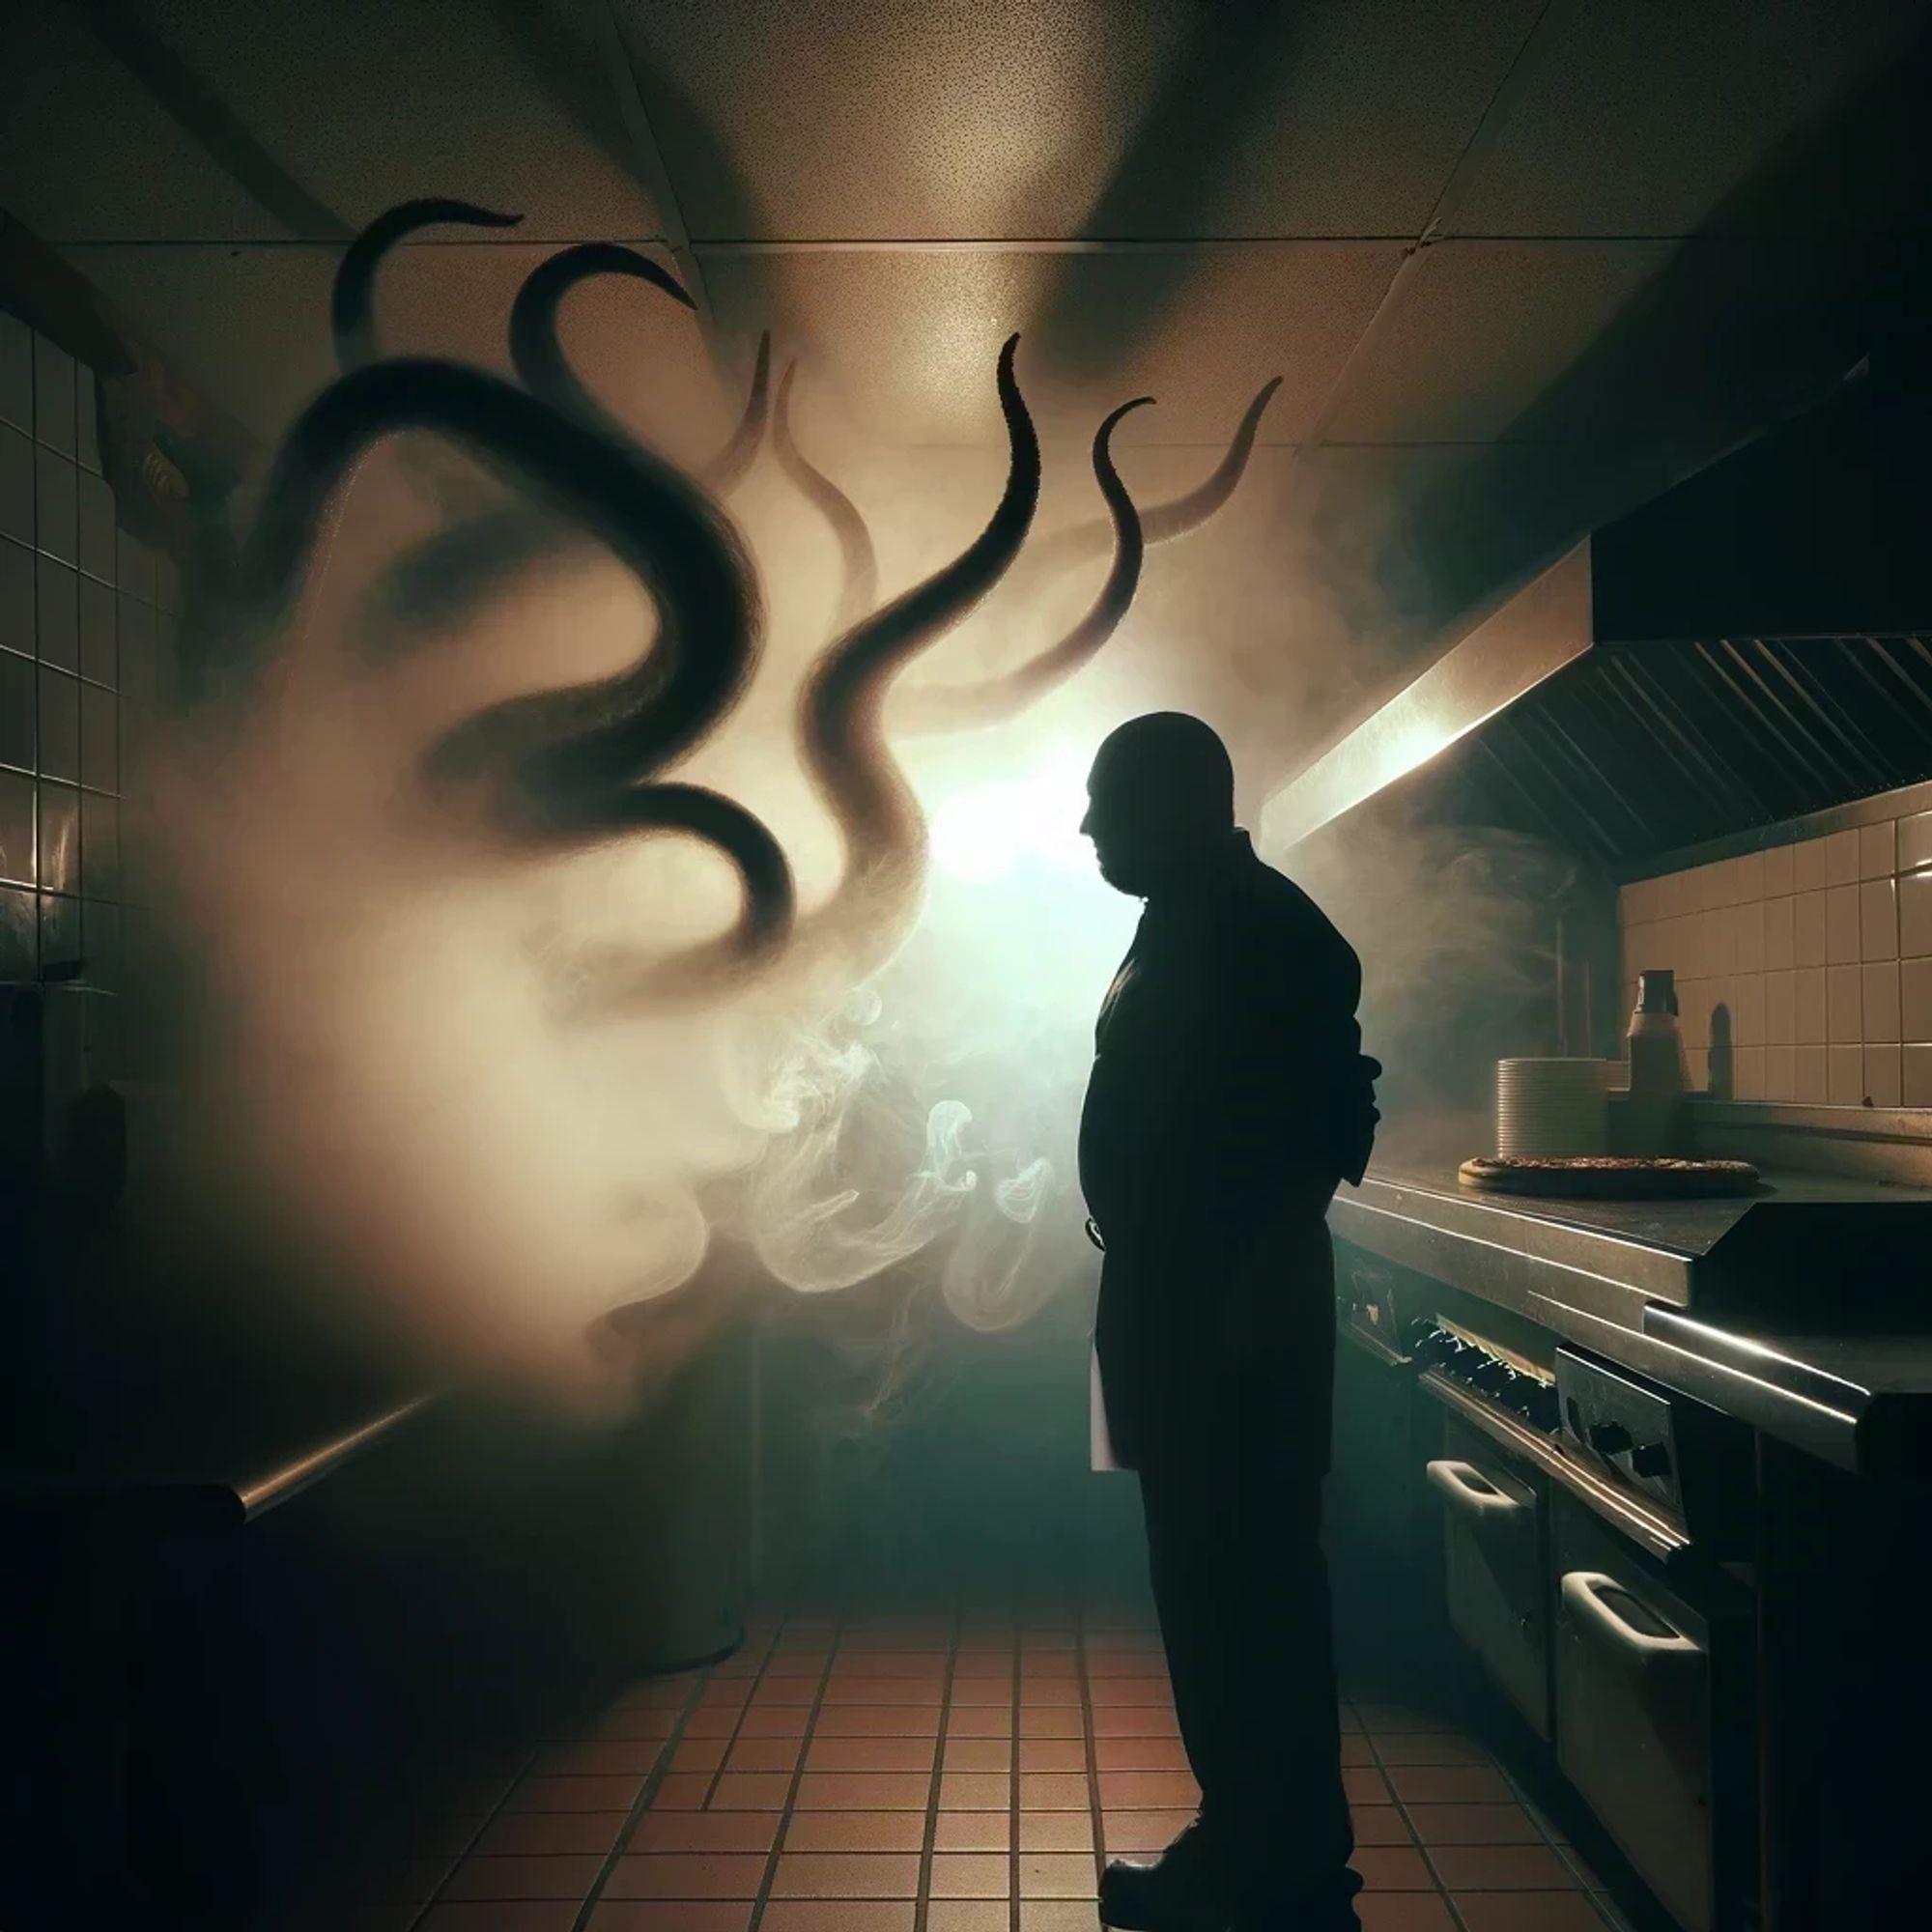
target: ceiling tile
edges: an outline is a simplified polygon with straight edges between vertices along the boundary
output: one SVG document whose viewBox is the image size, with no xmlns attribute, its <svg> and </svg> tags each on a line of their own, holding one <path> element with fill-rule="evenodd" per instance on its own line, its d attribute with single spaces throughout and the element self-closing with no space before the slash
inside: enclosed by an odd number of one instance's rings
<svg viewBox="0 0 1932 1932">
<path fill-rule="evenodd" d="M 1883 62 L 1926 16 L 1919 0 L 1838 0 L 1833 5 L 1740 0 L 1686 6 L 1667 0 L 1557 0 L 1521 72 L 1520 91 L 1451 221 L 1451 232 L 1473 235 L 1669 236 L 1754 221 L 1747 207 L 1724 212 L 1719 205 L 1776 145 L 1840 99 L 1859 76 Z M 1872 213 L 1846 208 L 1833 212 L 1847 226 Z"/>
<path fill-rule="evenodd" d="M 618 0 L 641 84 L 689 229 L 696 238 L 888 239 L 1415 235 L 1539 11 L 1539 0 L 1365 0 L 1344 7 L 1208 8 L 1192 0 L 991 0 L 937 7 L 923 0 L 852 0 L 805 8 L 777 0 Z"/>
</svg>

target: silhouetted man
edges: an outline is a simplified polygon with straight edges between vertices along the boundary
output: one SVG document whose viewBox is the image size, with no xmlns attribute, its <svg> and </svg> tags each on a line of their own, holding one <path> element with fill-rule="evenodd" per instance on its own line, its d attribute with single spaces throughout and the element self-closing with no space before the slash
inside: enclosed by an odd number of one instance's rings
<svg viewBox="0 0 1932 1932">
<path fill-rule="evenodd" d="M 1323 1216 L 1339 1179 L 1360 1180 L 1374 1135 L 1377 1063 L 1359 1053 L 1360 965 L 1350 947 L 1299 888 L 1259 861 L 1234 820 L 1232 763 L 1218 736 L 1197 718 L 1165 712 L 1132 720 L 1103 742 L 1091 772 L 1085 822 L 1104 879 L 1148 906 L 1101 1011 L 1080 1135 L 1081 1183 L 1104 1257 L 1095 1340 L 1115 1460 L 1140 1476 L 1153 1591 L 1183 1745 L 1203 1797 L 1199 1817 L 1153 1865 L 1108 1864 L 1099 1894 L 1103 1922 L 1153 1932 L 1324 1932 L 1355 1925 L 1352 1835 L 1342 1781 L 1327 1577 L 1319 1540 L 1321 1480 L 1328 1466 L 1334 1348 L 1332 1258 Z"/>
</svg>

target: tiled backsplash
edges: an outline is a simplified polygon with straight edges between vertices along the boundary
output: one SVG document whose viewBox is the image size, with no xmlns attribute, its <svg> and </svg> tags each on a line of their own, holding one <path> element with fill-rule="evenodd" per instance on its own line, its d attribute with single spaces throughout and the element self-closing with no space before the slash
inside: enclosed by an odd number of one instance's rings
<svg viewBox="0 0 1932 1932">
<path fill-rule="evenodd" d="M 1637 972 L 1667 967 L 1677 976 L 1682 1029 L 1696 1087 L 1708 1082 L 1713 1014 L 1721 1005 L 1731 1016 L 1735 1098 L 1855 1105 L 1932 1106 L 1932 814 L 1918 791 L 1894 795 L 1904 813 L 1632 883 L 1622 890 L 1620 908 L 1626 1004 L 1634 1003 Z"/>
<path fill-rule="evenodd" d="M 93 1078 L 112 1078 L 123 1070 L 120 998 L 144 932 L 140 891 L 123 867 L 123 785 L 156 696 L 174 627 L 173 571 L 117 526 L 113 496 L 101 472 L 92 372 L 14 317 L 0 311 L 0 980 L 68 981 L 84 1006 L 88 1065 Z"/>
</svg>

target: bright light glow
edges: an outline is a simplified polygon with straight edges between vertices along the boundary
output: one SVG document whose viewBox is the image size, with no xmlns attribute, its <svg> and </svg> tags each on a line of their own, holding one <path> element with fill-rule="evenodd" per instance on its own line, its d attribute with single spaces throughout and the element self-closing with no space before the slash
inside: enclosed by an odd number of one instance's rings
<svg viewBox="0 0 1932 1932">
<path fill-rule="evenodd" d="M 1078 829 L 1087 806 L 1085 760 L 1070 753 L 1060 754 L 1022 778 L 970 787 L 947 799 L 934 812 L 930 833 L 933 863 L 948 875 L 967 883 L 985 884 L 1027 863 L 1090 875 L 1095 870 L 1091 847 Z"/>
</svg>

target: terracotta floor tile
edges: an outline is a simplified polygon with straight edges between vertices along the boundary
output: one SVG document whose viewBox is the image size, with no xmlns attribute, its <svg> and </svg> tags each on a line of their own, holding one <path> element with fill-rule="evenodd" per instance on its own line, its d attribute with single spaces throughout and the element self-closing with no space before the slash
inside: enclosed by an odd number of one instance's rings
<svg viewBox="0 0 1932 1932">
<path fill-rule="evenodd" d="M 1351 1706 L 1369 1732 L 1394 1734 L 1440 1731 L 1439 1720 L 1415 1712 L 1407 1707 L 1350 1699 Z"/>
<path fill-rule="evenodd" d="M 1085 1712 L 1078 1706 L 1032 1706 L 1021 1707 L 1018 1719 L 1018 1735 L 1023 1739 L 1082 1739 L 1086 1733 Z"/>
<path fill-rule="evenodd" d="M 896 1903 L 839 1900 L 772 1900 L 759 1919 L 760 1932 L 914 1932 L 916 1907 L 911 1901 Z"/>
<path fill-rule="evenodd" d="M 1083 1771 L 1080 1775 L 1022 1773 L 1019 1778 L 1019 1805 L 1024 1810 L 1066 1810 L 1087 1813 L 1093 1802 L 1088 1779 Z M 1146 1799 L 1131 1793 L 1115 1801 L 1122 1805 L 1160 1803 L 1161 1799 L 1151 1797 Z"/>
<path fill-rule="evenodd" d="M 1402 1767 L 1390 1769 L 1386 1776 L 1403 1802 L 1492 1804 L 1510 1802 L 1513 1793 L 1498 1772 L 1487 1767 Z"/>
<path fill-rule="evenodd" d="M 1010 1859 L 1003 1854 L 934 1853 L 928 1890 L 931 1898 L 1008 1898 L 1010 1890 Z"/>
<path fill-rule="evenodd" d="M 1520 1844 L 1464 1845 L 1435 1845 L 1429 1854 L 1446 1890 L 1516 1890 L 1552 1891 L 1578 1885 L 1577 1877 L 1560 1855 L 1548 1845 Z"/>
<path fill-rule="evenodd" d="M 1022 1853 L 1019 1863 L 1021 1898 L 1092 1900 L 1095 1897 L 1096 1874 L 1092 1854 Z"/>
<path fill-rule="evenodd" d="M 1010 1709 L 1015 1701 L 1009 1680 L 990 1677 L 980 1678 L 956 1678 L 951 1687 L 950 1701 L 954 1709 L 972 1707 Z"/>
<path fill-rule="evenodd" d="M 1098 1774 L 1099 1800 L 1105 1809 L 1118 1810 L 1192 1807 L 1199 1803 L 1199 1792 L 1190 1774 L 1160 1772 L 1114 1772 Z"/>
<path fill-rule="evenodd" d="M 623 1811 L 594 1812 L 504 1814 L 484 1828 L 473 1848 L 475 1854 L 498 1856 L 607 1853 L 614 1845 L 628 1814 Z"/>
<path fill-rule="evenodd" d="M 726 1772 L 718 1776 L 706 1808 L 716 1811 L 734 1810 L 768 1810 L 783 1808 L 790 1794 L 793 1777 L 787 1773 L 748 1773 Z"/>
<path fill-rule="evenodd" d="M 773 1898 L 855 1899 L 914 1898 L 918 1893 L 921 1859 L 916 1855 L 780 1853 L 771 1893 Z"/>
<path fill-rule="evenodd" d="M 949 1738 L 944 1748 L 942 1770 L 951 1773 L 1007 1773 L 1012 1769 L 1013 1746 L 1008 1739 L 981 1739 Z M 1031 1746 L 1027 1748 L 1042 1748 L 1048 1747 Z"/>
<path fill-rule="evenodd" d="M 926 1775 L 816 1773 L 807 1772 L 800 1779 L 794 1805 L 797 1810 L 924 1810 L 930 1796 L 931 1778 Z"/>
<path fill-rule="evenodd" d="M 775 1652 L 762 1672 L 765 1681 L 781 1678 L 822 1678 L 832 1662 L 828 1653 L 815 1651 Z"/>
<path fill-rule="evenodd" d="M 581 1906 L 575 1901 L 547 1901 L 438 1903 L 420 1921 L 422 1932 L 570 1932 Z"/>
<path fill-rule="evenodd" d="M 710 1773 L 677 1773 L 668 1775 L 660 1781 L 653 1794 L 649 1808 L 654 1811 L 674 1811 L 702 1809 L 714 1779 Z"/>
<path fill-rule="evenodd" d="M 1361 1804 L 1351 1808 L 1351 1825 L 1356 1844 L 1365 1846 L 1408 1845 L 1414 1843 L 1414 1837 L 1401 1808 L 1392 1804 Z"/>
<path fill-rule="evenodd" d="M 926 1680 L 875 1677 L 839 1677 L 835 1675 L 826 1686 L 823 1700 L 826 1705 L 939 1705 L 944 1686 L 938 1677 Z"/>
<path fill-rule="evenodd" d="M 1390 1892 L 1360 1894 L 1355 1902 L 1362 1932 L 1457 1932 L 1456 1924 L 1440 1894 L 1434 1892 Z"/>
<path fill-rule="evenodd" d="M 614 1899 L 749 1899 L 756 1896 L 763 1880 L 768 1860 L 757 1854 L 627 1854 L 617 1860 L 603 1895 Z"/>
<path fill-rule="evenodd" d="M 749 1932 L 753 1901 L 678 1901 L 664 1902 L 646 1901 L 602 1901 L 594 1908 L 589 1923 L 589 1932 Z"/>
<path fill-rule="evenodd" d="M 955 1853 L 988 1853 L 1009 1851 L 1011 1843 L 1012 1817 L 1009 1811 L 942 1811 L 937 1814 L 934 1842 L 934 1850 Z"/>
<path fill-rule="evenodd" d="M 1178 1722 L 1170 1707 L 1147 1705 L 1095 1708 L 1091 1712 L 1094 1738 L 1179 1737 Z"/>
<path fill-rule="evenodd" d="M 938 1680 L 949 1666 L 949 1653 L 941 1649 L 903 1652 L 884 1651 L 855 1654 L 841 1649 L 834 1673 L 835 1677 L 843 1669 L 850 1668 L 859 1674 L 883 1677 L 924 1678 Z"/>
<path fill-rule="evenodd" d="M 1436 1846 L 1541 1843 L 1541 1835 L 1534 1821 L 1520 1805 L 1510 1804 L 1414 1804 L 1405 1807 L 1419 1838 L 1426 1845 Z"/>
<path fill-rule="evenodd" d="M 1469 1932 L 1605 1932 L 1605 1921 L 1592 1904 L 1588 1893 L 1578 1890 L 1542 1892 L 1509 1891 L 1452 1893 L 1455 1906 Z"/>
<path fill-rule="evenodd" d="M 581 1855 L 480 1856 L 464 1861 L 450 1876 L 443 1896 L 453 1900 L 542 1900 L 564 1899 L 582 1902 L 596 1880 L 604 1859 L 600 1854 Z"/>
<path fill-rule="evenodd" d="M 1077 1774 L 1084 1777 L 1087 1770 L 1087 1747 L 1084 1740 L 1029 1740 L 1021 1741 L 1019 1748 L 1019 1768 L 1025 1773 Z M 1132 1747 L 1160 1747 L 1162 1741 L 1119 1741 Z"/>
<path fill-rule="evenodd" d="M 755 1709 L 748 1711 L 737 1734 L 738 1740 L 785 1738 L 803 1740 L 808 1726 L 810 1713 L 802 1708 L 772 1708 L 763 1710 Z M 818 1728 L 823 1731 L 823 1723 Z"/>
<path fill-rule="evenodd" d="M 1021 1932 L 1095 1932 L 1095 1908 L 1091 1900 L 1067 1901 L 1022 1901 L 1019 1920 Z"/>
<path fill-rule="evenodd" d="M 1094 1841 L 1094 1830 L 1091 1812 L 1062 1811 L 1026 1811 L 1019 1814 L 1019 1845 L 1022 1852 L 1092 1854 Z"/>
<path fill-rule="evenodd" d="M 1490 1764 L 1489 1754 L 1465 1739 L 1449 1734 L 1418 1733 L 1375 1738 L 1374 1747 L 1381 1762 L 1389 1766 L 1469 1766 Z"/>
<path fill-rule="evenodd" d="M 768 1677 L 761 1681 L 748 1701 L 751 1709 L 767 1709 L 811 1705 L 819 1700 L 821 1685 L 818 1679 L 802 1675 L 795 1677 Z"/>
<path fill-rule="evenodd" d="M 783 1738 L 772 1739 L 740 1737 L 729 1748 L 729 1754 L 724 1761 L 724 1768 L 734 1773 L 787 1773 L 796 1769 L 804 1743 L 803 1738 Z"/>
<path fill-rule="evenodd" d="M 815 1852 L 918 1853 L 923 1845 L 925 1822 L 923 1812 L 909 1810 L 890 1812 L 861 1811 L 793 1812 L 785 1831 L 784 1847 L 787 1852 Z"/>
<path fill-rule="evenodd" d="M 684 1709 L 699 1680 L 694 1672 L 671 1678 L 644 1680 L 628 1688 L 612 1700 L 612 1708 L 646 1709 L 675 1712 Z"/>
<path fill-rule="evenodd" d="M 592 1741 L 571 1745 L 550 1747 L 541 1753 L 532 1770 L 538 1775 L 609 1775 L 643 1776 L 653 1768 L 664 1747 L 655 1741 Z"/>
<path fill-rule="evenodd" d="M 870 1706 L 849 1705 L 823 1708 L 813 1728 L 814 1737 L 894 1736 L 898 1737 L 937 1736 L 939 1731 L 939 1709 L 937 1705 L 902 1706 Z M 997 1729 L 980 1734 L 1001 1735 Z"/>
<path fill-rule="evenodd" d="M 1376 1768 L 1345 1766 L 1343 1770 L 1344 1788 L 1351 1806 L 1393 1802 L 1392 1794 L 1382 1773 Z"/>
<path fill-rule="evenodd" d="M 1010 1779 L 1005 1775 L 974 1774 L 947 1774 L 941 1776 L 939 1804 L 943 1810 L 990 1810 L 1005 1811 L 1010 1808 L 1012 1800 Z"/>
<path fill-rule="evenodd" d="M 724 1764 L 728 1747 L 727 1739 L 708 1739 L 685 1738 L 675 1747 L 669 1763 L 671 1773 L 708 1775 L 717 1771 Z"/>
<path fill-rule="evenodd" d="M 761 1714 L 760 1709 L 755 1706 L 741 1714 L 730 1710 L 716 1708 L 700 1709 L 694 1712 L 685 1726 L 683 1734 L 686 1738 L 728 1739 L 749 1730 Z M 796 1712 L 799 1729 L 803 1729 L 809 1711 L 800 1707 Z"/>
<path fill-rule="evenodd" d="M 731 1854 L 766 1853 L 776 1844 L 781 1812 L 754 1812 L 650 1811 L 643 1816 L 626 1848 L 626 1853 Z"/>
<path fill-rule="evenodd" d="M 729 1679 L 717 1679 L 706 1684 L 697 1698 L 697 1709 L 741 1709 L 753 1695 L 751 1684 L 747 1680 Z"/>
<path fill-rule="evenodd" d="M 1095 1760 L 1099 1772 L 1184 1772 L 1188 1768 L 1184 1749 L 1178 1738 L 1108 1738 L 1095 1740 Z"/>
<path fill-rule="evenodd" d="M 808 1749 L 805 1761 L 807 1772 L 900 1773 L 929 1774 L 934 1762 L 938 1741 L 930 1738 L 896 1739 L 889 1738 L 814 1738 Z"/>
<path fill-rule="evenodd" d="M 964 1707 L 955 1705 L 949 1711 L 946 1723 L 946 1735 L 949 1740 L 955 1738 L 1010 1738 L 1014 1731 L 1014 1717 L 1010 1707 Z"/>
<path fill-rule="evenodd" d="M 1010 1908 L 1005 1899 L 995 1901 L 933 1900 L 928 1907 L 925 1920 L 926 1932 L 1009 1932 Z"/>
<path fill-rule="evenodd" d="M 1140 1858 L 1160 1852 L 1191 1822 L 1195 1812 L 1191 1809 L 1164 1809 L 1149 1811 L 1108 1811 L 1103 1814 L 1102 1833 L 1106 1856 Z"/>
<path fill-rule="evenodd" d="M 1344 1734 L 1340 1740 L 1342 1764 L 1350 1766 L 1373 1765 L 1377 1761 L 1370 1740 L 1363 1734 Z"/>
<path fill-rule="evenodd" d="M 628 1810 L 643 1782 L 639 1775 L 615 1776 L 528 1776 L 519 1782 L 508 1798 L 505 1808 L 510 1811 L 584 1811 Z"/>
<path fill-rule="evenodd" d="M 1081 1687 L 1075 1679 L 1045 1685 L 1027 1684 L 1022 1686 L 1018 1701 L 1022 1709 L 1058 1710 L 1080 1707 L 1083 1701 Z"/>
<path fill-rule="evenodd" d="M 1435 1890 L 1435 1883 L 1422 1853 L 1412 1846 L 1362 1846 L 1357 1848 L 1351 1861 L 1367 1889 L 1374 1890 Z"/>
<path fill-rule="evenodd" d="M 1158 1677 L 1125 1677 L 1108 1680 L 1094 1680 L 1090 1687 L 1090 1701 L 1097 1708 L 1134 1707 L 1138 1706 L 1172 1707 L 1172 1690 L 1165 1675 Z"/>
</svg>

